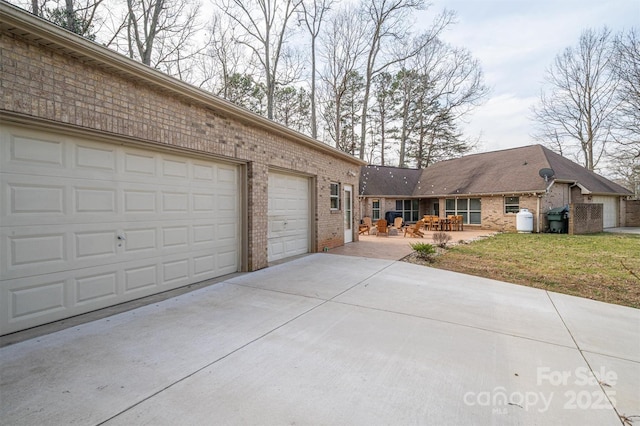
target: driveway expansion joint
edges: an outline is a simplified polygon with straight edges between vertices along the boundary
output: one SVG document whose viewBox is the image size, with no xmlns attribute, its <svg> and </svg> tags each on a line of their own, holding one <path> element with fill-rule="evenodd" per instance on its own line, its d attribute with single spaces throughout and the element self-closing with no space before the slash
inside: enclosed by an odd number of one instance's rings
<svg viewBox="0 0 640 426">
<path fill-rule="evenodd" d="M 419 319 L 429 321 L 463 327 L 466 328 L 483 331 L 500 335 L 522 339 L 569 349 L 578 350 L 578 348 L 571 346 L 520 335 L 501 331 L 493 329 L 480 327 L 453 321 L 444 320 L 432 317 L 424 316 L 385 309 L 384 309 L 344 302 L 331 300 L 331 302 L 370 310 L 395 314 Z"/>
<path fill-rule="evenodd" d="M 551 296 L 549 291 L 545 290 L 545 294 L 546 294 L 562 323 L 571 337 L 579 353 L 589 370 L 593 377 L 597 377 L 593 368 L 591 364 L 587 359 L 582 348 L 581 348 L 573 334 L 562 315 L 558 309 Z M 607 392 L 604 388 L 604 384 L 601 380 L 597 380 L 598 386 L 611 406 L 614 411 L 624 425 L 623 416 L 618 410 L 615 403 Z"/>
</svg>

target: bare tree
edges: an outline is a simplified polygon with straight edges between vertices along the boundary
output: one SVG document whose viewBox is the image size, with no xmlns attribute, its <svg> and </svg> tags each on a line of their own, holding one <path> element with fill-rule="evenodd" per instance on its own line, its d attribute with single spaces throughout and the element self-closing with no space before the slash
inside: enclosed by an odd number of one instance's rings
<svg viewBox="0 0 640 426">
<path fill-rule="evenodd" d="M 320 75 L 326 96 L 323 112 L 324 119 L 327 123 L 327 129 L 335 147 L 339 149 L 344 145 L 342 140 L 343 134 L 342 130 L 344 101 L 347 94 L 350 79 L 354 78 L 366 48 L 366 41 L 364 37 L 364 26 L 357 10 L 352 7 L 347 7 L 342 9 L 328 21 L 328 27 L 321 39 L 321 56 L 325 65 Z"/>
<path fill-rule="evenodd" d="M 616 120 L 617 129 L 620 133 L 616 138 L 624 155 L 640 160 L 640 36 L 637 29 L 632 29 L 626 33 L 619 34 L 614 41 L 614 58 L 612 65 L 615 75 L 619 78 L 618 97 L 620 104 Z"/>
<path fill-rule="evenodd" d="M 97 31 L 94 27 L 100 20 L 96 12 L 101 3 L 105 0 L 31 0 L 29 1 L 17 1 L 16 4 L 22 7 L 29 8 L 28 4 L 30 5 L 30 9 L 33 14 L 44 18 L 68 30 L 91 40 L 95 40 Z"/>
<path fill-rule="evenodd" d="M 39 2 L 38 0 L 32 0 L 31 3 L 32 9 L 31 9 L 33 14 L 37 16 L 40 16 L 41 11 L 40 7 Z"/>
<path fill-rule="evenodd" d="M 426 167 L 433 162 L 461 155 L 468 152 L 475 143 L 462 139 L 462 135 L 457 129 L 457 123 L 475 107 L 479 105 L 488 93 L 488 88 L 483 82 L 483 75 L 480 65 L 468 50 L 452 46 L 437 39 L 429 43 L 411 60 L 413 69 L 418 70 L 421 76 L 422 84 L 414 98 L 418 105 L 417 109 L 419 126 L 418 138 L 414 142 L 412 157 L 416 160 L 417 168 Z"/>
<path fill-rule="evenodd" d="M 310 91 L 311 135 L 313 138 L 317 138 L 317 127 L 316 86 L 316 45 L 320 34 L 321 28 L 325 14 L 329 11 L 333 3 L 333 0 L 307 0 L 302 2 L 303 13 L 302 17 L 309 33 L 311 38 L 311 73 L 310 80 L 311 93 Z"/>
<path fill-rule="evenodd" d="M 208 90 L 216 95 L 231 100 L 232 79 L 237 80 L 237 76 L 244 75 L 250 75 L 254 72 L 252 64 L 248 60 L 242 45 L 234 42 L 235 37 L 234 28 L 223 16 L 215 12 L 209 25 L 207 46 L 200 57 L 198 63 L 199 72 L 201 77 L 199 86 Z"/>
<path fill-rule="evenodd" d="M 285 54 L 285 44 L 289 33 L 287 27 L 289 21 L 302 0 L 283 0 L 279 1 L 263 0 L 219 0 L 218 4 L 223 12 L 244 32 L 234 40 L 245 45 L 253 54 L 262 67 L 267 96 L 267 115 L 268 119 L 273 119 L 275 90 L 277 85 L 286 86 L 296 77 L 283 79 L 279 71 L 279 65 Z"/>
<path fill-rule="evenodd" d="M 367 126 L 366 116 L 373 78 L 379 73 L 391 66 L 415 55 L 418 50 L 403 50 L 399 47 L 407 41 L 410 34 L 408 23 L 412 14 L 416 11 L 425 8 L 425 0 L 362 0 L 362 12 L 366 18 L 369 48 L 367 54 L 365 69 L 365 86 L 359 150 L 360 158 L 364 158 Z M 434 40 L 442 30 L 452 22 L 454 14 L 446 11 L 435 22 L 429 33 Z M 429 43 L 429 38 L 423 38 L 424 43 Z"/>
<path fill-rule="evenodd" d="M 558 144 L 562 145 L 565 151 L 575 151 L 578 158 L 588 170 L 594 170 L 605 153 L 608 145 L 613 139 L 614 119 L 618 104 L 616 94 L 618 79 L 611 70 L 612 53 L 611 44 L 612 39 L 610 30 L 605 27 L 599 31 L 588 29 L 582 32 L 577 47 L 570 47 L 556 57 L 554 63 L 547 71 L 545 79 L 550 84 L 550 93 L 542 92 L 539 105 L 533 109 L 534 117 L 540 129 L 536 137 L 552 147 Z"/>
<path fill-rule="evenodd" d="M 182 79 L 188 82 L 191 69 L 191 64 L 201 49 L 194 46 L 196 35 L 201 28 L 196 19 L 200 9 L 200 3 L 195 0 L 126 0 L 126 13 L 111 29 L 113 36 L 105 45 L 126 53 L 129 57 Z"/>
</svg>

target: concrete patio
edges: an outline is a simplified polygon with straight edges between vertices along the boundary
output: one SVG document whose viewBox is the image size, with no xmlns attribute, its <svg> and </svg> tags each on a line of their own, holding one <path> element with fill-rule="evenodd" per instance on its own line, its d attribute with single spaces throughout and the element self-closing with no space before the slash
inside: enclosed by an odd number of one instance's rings
<svg viewBox="0 0 640 426">
<path fill-rule="evenodd" d="M 387 236 L 367 235 L 368 234 L 359 235 L 359 242 L 347 244 L 330 250 L 329 253 L 353 256 L 357 256 L 381 259 L 399 260 L 412 253 L 413 251 L 410 244 L 418 242 L 433 244 L 433 234 L 437 231 L 424 231 L 424 238 L 405 237 L 401 231 L 394 235 Z M 471 241 L 486 237 L 495 234 L 495 231 L 468 229 L 463 231 L 447 232 L 453 238 L 448 245 L 455 245 L 462 241 Z"/>
<path fill-rule="evenodd" d="M 622 417 L 640 423 L 640 310 L 389 260 L 319 253 L 300 258 L 146 306 L 0 348 L 0 417 L 6 425 L 60 424 L 108 425 L 157 424 L 448 424 L 505 424 L 622 425 Z"/>
</svg>

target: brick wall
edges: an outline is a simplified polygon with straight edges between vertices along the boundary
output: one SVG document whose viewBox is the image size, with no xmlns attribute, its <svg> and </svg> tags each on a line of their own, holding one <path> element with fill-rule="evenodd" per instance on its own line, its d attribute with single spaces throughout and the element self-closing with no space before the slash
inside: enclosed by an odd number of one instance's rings
<svg viewBox="0 0 640 426">
<path fill-rule="evenodd" d="M 625 207 L 624 226 L 631 227 L 640 227 L 640 200 L 627 200 L 625 203 Z"/>
<path fill-rule="evenodd" d="M 269 168 L 274 167 L 315 177 L 315 202 L 313 238 L 316 251 L 326 246 L 332 247 L 343 244 L 343 214 L 331 214 L 329 202 L 330 182 L 354 185 L 354 193 L 358 186 L 359 165 L 284 136 L 251 124 L 250 118 L 242 122 L 219 113 L 213 106 L 153 88 L 140 79 L 135 80 L 117 75 L 9 34 L 0 36 L 0 55 L 2 70 L 0 110 L 50 121 L 73 128 L 104 132 L 122 139 L 123 143 L 133 141 L 187 150 L 193 153 L 212 154 L 222 159 L 238 160 L 246 164 L 248 196 L 247 205 L 248 271 L 267 267 L 267 185 Z M 354 201 L 354 218 L 359 218 L 358 203 Z"/>
<path fill-rule="evenodd" d="M 517 230 L 516 213 L 504 213 L 504 197 L 500 196 L 494 196 L 492 197 L 482 197 L 481 201 L 482 215 L 482 221 L 481 228 L 483 229 L 507 232 L 514 232 Z M 528 209 L 534 216 L 534 223 L 533 225 L 534 233 L 537 229 L 537 224 L 539 219 L 537 213 L 537 196 L 519 195 L 519 205 L 520 209 Z"/>
<path fill-rule="evenodd" d="M 581 203 L 571 203 L 569 206 L 569 214 L 568 233 L 574 235 L 596 233 L 603 232 L 603 204 Z"/>
</svg>

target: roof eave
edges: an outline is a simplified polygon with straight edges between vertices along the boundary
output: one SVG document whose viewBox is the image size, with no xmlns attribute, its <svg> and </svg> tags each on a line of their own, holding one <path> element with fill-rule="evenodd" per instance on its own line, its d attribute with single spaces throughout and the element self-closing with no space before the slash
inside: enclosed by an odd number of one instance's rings
<svg viewBox="0 0 640 426">
<path fill-rule="evenodd" d="M 437 194 L 423 194 L 406 196 L 402 195 L 383 195 L 361 194 L 360 197 L 367 198 L 398 198 L 413 199 L 436 198 L 449 198 L 453 197 L 458 198 L 462 197 L 467 198 L 473 196 L 481 197 L 482 196 L 499 196 L 519 194 L 545 194 L 547 190 L 541 189 L 534 189 L 530 190 L 522 190 L 502 192 L 498 191 L 494 192 L 478 193 L 453 194 L 449 193 Z"/>
</svg>

